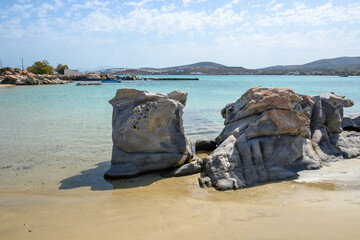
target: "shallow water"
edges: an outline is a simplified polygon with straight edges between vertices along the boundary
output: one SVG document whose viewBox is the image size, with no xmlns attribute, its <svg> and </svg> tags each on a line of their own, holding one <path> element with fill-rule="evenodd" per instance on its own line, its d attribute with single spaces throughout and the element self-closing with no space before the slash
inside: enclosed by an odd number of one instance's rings
<svg viewBox="0 0 360 240">
<path fill-rule="evenodd" d="M 0 235 L 10 239 L 98 239 L 102 237 L 140 239 L 181 239 L 185 238 L 208 239 L 237 239 L 241 236 L 247 239 L 290 239 L 340 239 L 359 239 L 360 214 L 359 210 L 360 196 L 357 170 L 351 175 L 357 179 L 336 185 L 328 179 L 319 183 L 299 183 L 289 182 L 275 183 L 232 192 L 218 192 L 213 189 L 199 189 L 196 175 L 180 178 L 163 179 L 156 173 L 133 179 L 110 182 L 104 181 L 102 174 L 110 166 L 111 148 L 111 123 L 112 107 L 108 102 L 119 88 L 132 88 L 164 93 L 177 89 L 188 92 L 188 101 L 184 111 L 184 125 L 186 133 L 192 141 L 202 137 L 215 138 L 223 126 L 220 110 L 228 103 L 236 101 L 246 90 L 254 86 L 275 87 L 289 87 L 300 93 L 312 95 L 333 91 L 355 100 L 355 106 L 344 111 L 349 112 L 360 112 L 360 77 L 341 78 L 337 77 L 255 76 L 199 76 L 201 81 L 153 81 L 123 82 L 119 84 L 105 84 L 101 86 L 75 86 L 75 84 L 0 88 L 0 213 Z M 334 176 L 343 175 L 339 171 Z M 281 226 L 281 230 L 273 231 Z"/>
<path fill-rule="evenodd" d="M 90 167 L 98 167 L 98 164 L 107 165 L 111 155 L 111 123 L 112 107 L 108 102 L 115 94 L 117 88 L 133 88 L 155 92 L 166 93 L 177 89 L 188 92 L 188 101 L 183 113 L 185 132 L 193 142 L 197 139 L 206 137 L 215 138 L 220 132 L 223 127 L 223 120 L 220 113 L 221 109 L 228 103 L 236 101 L 246 90 L 254 86 L 275 87 L 289 87 L 300 93 L 315 95 L 324 92 L 336 92 L 354 100 L 355 104 L 352 108 L 345 109 L 346 112 L 360 112 L 360 96 L 357 92 L 360 88 L 360 77 L 354 77 L 342 78 L 338 77 L 290 76 L 199 76 L 200 81 L 124 81 L 119 84 L 104 84 L 100 86 L 75 86 L 75 83 L 66 85 L 23 86 L 8 88 L 0 88 L 0 189 L 7 190 L 20 187 L 17 180 L 24 184 L 28 181 L 35 181 L 37 187 L 44 187 L 39 178 L 31 179 L 35 176 L 43 175 L 47 179 L 59 180 L 56 176 L 59 172 L 66 175 L 76 173 L 82 170 L 86 170 Z M 24 189 L 35 186 L 29 182 Z M 22 177 L 7 178 L 17 174 Z M 104 184 L 105 190 L 109 186 Z"/>
</svg>

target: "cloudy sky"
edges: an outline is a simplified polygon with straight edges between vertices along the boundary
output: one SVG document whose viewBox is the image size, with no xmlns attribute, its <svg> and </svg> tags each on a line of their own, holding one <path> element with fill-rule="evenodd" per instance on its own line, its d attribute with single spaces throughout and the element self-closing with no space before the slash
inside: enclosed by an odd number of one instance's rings
<svg viewBox="0 0 360 240">
<path fill-rule="evenodd" d="M 260 0 L 156 0 L 127 1 L 113 0 L 104 1 L 95 0 L 0 0 L 0 58 L 4 66 L 21 67 L 21 58 L 24 58 L 24 66 L 32 65 L 33 61 L 47 59 L 53 66 L 58 63 L 67 64 L 72 68 L 125 67 L 162 67 L 186 64 L 202 61 L 211 61 L 231 66 L 242 66 L 248 68 L 256 68 L 281 64 L 300 64 L 319 59 L 343 56 L 360 56 L 360 2 L 356 0 L 307 0 L 303 1 L 281 0 L 264 1 Z"/>
</svg>

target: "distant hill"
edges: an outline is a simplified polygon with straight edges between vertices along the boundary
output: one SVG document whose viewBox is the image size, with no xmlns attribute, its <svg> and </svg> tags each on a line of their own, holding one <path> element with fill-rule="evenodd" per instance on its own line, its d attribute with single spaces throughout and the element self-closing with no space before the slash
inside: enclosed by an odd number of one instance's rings
<svg viewBox="0 0 360 240">
<path fill-rule="evenodd" d="M 226 68 L 227 66 L 220 64 L 212 62 L 200 62 L 192 64 L 177 66 L 161 68 L 156 68 L 146 67 L 140 68 L 138 69 L 145 70 L 170 70 L 179 69 L 183 69 L 194 68 L 192 69 L 199 68 Z"/>
<path fill-rule="evenodd" d="M 315 61 L 301 65 L 290 65 L 280 66 L 282 65 L 268 67 L 262 69 L 267 70 L 271 69 L 274 70 L 316 70 L 314 69 L 322 70 L 327 69 L 329 70 L 342 71 L 346 68 L 347 70 L 351 70 L 360 69 L 360 57 L 340 57 L 336 58 L 328 59 L 323 59 Z"/>
<path fill-rule="evenodd" d="M 347 67 L 356 66 L 356 65 L 360 66 L 360 57 L 338 57 L 340 58 L 326 59 L 319 60 L 302 65 L 302 67 L 307 68 L 322 68 L 335 69 Z"/>
<path fill-rule="evenodd" d="M 226 68 L 227 66 L 220 64 L 212 62 L 200 62 L 196 63 L 187 65 L 185 65 L 174 67 L 171 68 Z"/>
<path fill-rule="evenodd" d="M 200 62 L 192 64 L 162 68 L 157 68 L 145 67 L 136 69 L 120 68 L 112 68 L 99 70 L 100 73 L 107 73 L 123 75 L 131 74 L 138 75 L 149 75 L 153 74 L 160 75 L 198 75 L 202 74 L 207 75 L 282 75 L 292 74 L 299 75 L 337 75 L 345 70 L 352 75 L 360 75 L 360 57 L 338 57 L 340 58 L 324 59 L 315 61 L 301 65 L 280 65 L 257 69 L 248 69 L 241 67 L 231 67 L 212 62 Z"/>
</svg>

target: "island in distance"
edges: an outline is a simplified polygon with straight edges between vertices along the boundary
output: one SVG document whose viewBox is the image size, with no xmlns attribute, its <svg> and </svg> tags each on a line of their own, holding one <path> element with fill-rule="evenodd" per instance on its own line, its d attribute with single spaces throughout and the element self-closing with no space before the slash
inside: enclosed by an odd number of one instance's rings
<svg viewBox="0 0 360 240">
<path fill-rule="evenodd" d="M 129 68 L 112 68 L 97 70 L 98 73 L 122 75 L 341 75 L 345 73 L 348 75 L 360 75 L 360 57 L 338 57 L 340 58 L 325 59 L 319 60 L 301 65 L 294 65 L 274 66 L 256 69 L 249 69 L 242 67 L 233 67 L 211 62 L 202 62 L 186 65 L 162 68 L 156 68 L 146 67 L 133 69 Z"/>
</svg>

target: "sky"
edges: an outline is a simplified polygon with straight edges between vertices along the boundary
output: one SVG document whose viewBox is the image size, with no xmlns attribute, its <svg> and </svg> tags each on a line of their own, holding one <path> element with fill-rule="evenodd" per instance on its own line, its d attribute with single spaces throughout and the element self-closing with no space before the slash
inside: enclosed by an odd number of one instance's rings
<svg viewBox="0 0 360 240">
<path fill-rule="evenodd" d="M 132 0 L 109 0 L 105 1 L 95 0 L 0 0 L 0 58 L 3 66 L 21 67 L 21 57 L 26 67 L 37 61 L 46 59 L 51 65 L 66 64 L 72 69 L 95 69 L 111 67 L 125 67 L 129 68 L 148 67 L 163 67 L 183 65 L 203 61 L 210 61 L 230 66 L 241 66 L 247 68 L 258 68 L 276 65 L 301 64 L 320 59 L 347 56 L 360 56 L 360 0 L 304 0 L 288 1 L 276 0 L 269 1 L 255 0 Z"/>
</svg>

